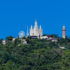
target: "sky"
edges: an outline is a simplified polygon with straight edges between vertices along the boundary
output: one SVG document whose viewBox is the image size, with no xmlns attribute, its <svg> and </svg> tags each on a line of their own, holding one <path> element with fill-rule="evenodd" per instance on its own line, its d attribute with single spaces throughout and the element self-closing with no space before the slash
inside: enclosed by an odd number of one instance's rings
<svg viewBox="0 0 70 70">
<path fill-rule="evenodd" d="M 31 25 L 35 26 L 34 25 L 36 19 L 38 23 L 38 26 L 41 25 L 43 29 L 43 34 L 56 34 L 61 37 L 62 35 L 62 27 L 63 25 L 66 26 L 66 34 L 69 38 L 70 36 L 70 1 L 66 0 L 0 0 L 0 38 L 4 38 L 8 36 L 12 36 L 17 37 L 19 32 L 21 31 L 25 31 L 23 32 L 27 33 L 27 25 L 29 30 L 30 30 Z"/>
</svg>

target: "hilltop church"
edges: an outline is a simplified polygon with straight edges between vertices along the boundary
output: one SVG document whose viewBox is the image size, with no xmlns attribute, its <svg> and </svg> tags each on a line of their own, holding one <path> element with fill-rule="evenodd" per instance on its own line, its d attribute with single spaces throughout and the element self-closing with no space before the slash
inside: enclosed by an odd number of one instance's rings
<svg viewBox="0 0 70 70">
<path fill-rule="evenodd" d="M 30 35 L 30 36 L 34 36 L 41 37 L 43 32 L 41 25 L 40 24 L 40 28 L 38 28 L 37 21 L 36 19 L 34 29 L 31 24 Z"/>
</svg>

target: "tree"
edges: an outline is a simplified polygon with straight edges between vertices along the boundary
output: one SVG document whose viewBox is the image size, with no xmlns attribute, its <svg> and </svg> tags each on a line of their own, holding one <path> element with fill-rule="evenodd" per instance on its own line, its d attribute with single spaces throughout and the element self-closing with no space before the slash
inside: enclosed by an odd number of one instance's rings
<svg viewBox="0 0 70 70">
<path fill-rule="evenodd" d="M 8 36 L 10 37 L 6 37 L 6 39 L 7 43 L 11 43 L 14 37 L 12 36 Z"/>
</svg>

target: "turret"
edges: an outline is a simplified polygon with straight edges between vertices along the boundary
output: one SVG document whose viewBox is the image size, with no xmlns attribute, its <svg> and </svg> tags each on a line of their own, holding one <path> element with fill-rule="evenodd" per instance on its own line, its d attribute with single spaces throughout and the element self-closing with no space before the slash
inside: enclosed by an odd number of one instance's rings
<svg viewBox="0 0 70 70">
<path fill-rule="evenodd" d="M 64 25 L 62 31 L 63 32 L 62 36 L 64 40 L 66 37 L 66 30 Z"/>
<path fill-rule="evenodd" d="M 35 22 L 34 30 L 34 34 L 35 36 L 39 36 L 39 32 L 37 24 L 37 19 Z"/>
</svg>

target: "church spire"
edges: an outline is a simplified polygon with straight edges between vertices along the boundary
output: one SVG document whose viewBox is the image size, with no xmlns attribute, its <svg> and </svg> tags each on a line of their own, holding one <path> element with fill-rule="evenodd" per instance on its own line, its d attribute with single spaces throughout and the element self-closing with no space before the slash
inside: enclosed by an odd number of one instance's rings
<svg viewBox="0 0 70 70">
<path fill-rule="evenodd" d="M 31 31 L 32 29 L 32 24 L 31 26 Z"/>
<path fill-rule="evenodd" d="M 42 28 L 40 24 L 40 26 L 40 31 Z"/>
<path fill-rule="evenodd" d="M 35 20 L 35 27 L 37 27 L 37 20 Z"/>
<path fill-rule="evenodd" d="M 35 37 L 36 36 L 39 36 L 39 32 L 37 24 L 37 20 L 35 20 L 34 32 Z"/>
</svg>

